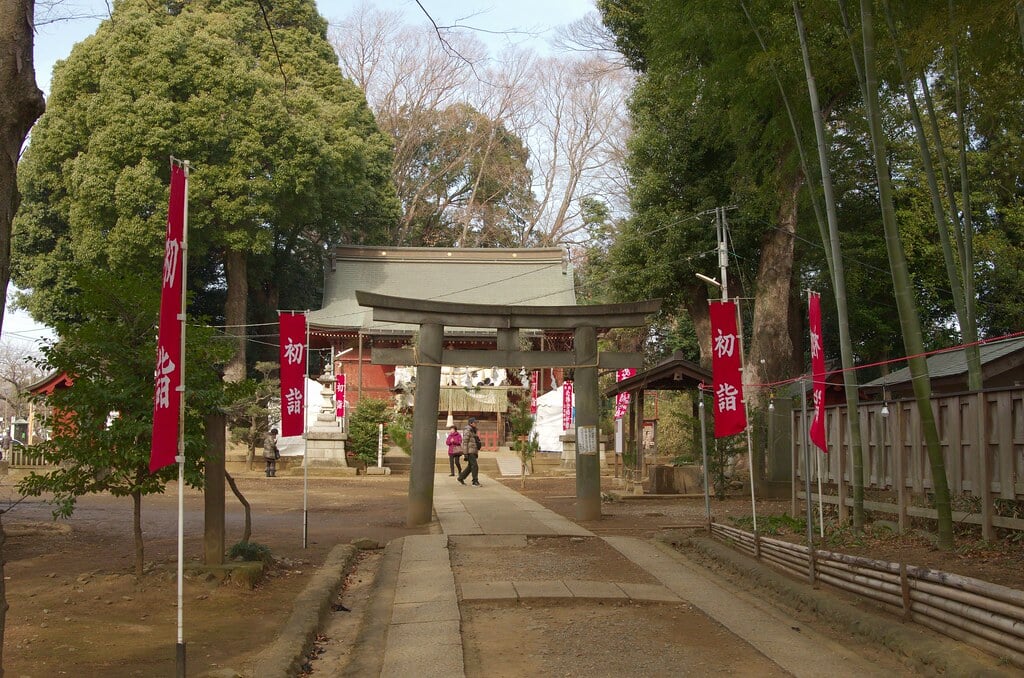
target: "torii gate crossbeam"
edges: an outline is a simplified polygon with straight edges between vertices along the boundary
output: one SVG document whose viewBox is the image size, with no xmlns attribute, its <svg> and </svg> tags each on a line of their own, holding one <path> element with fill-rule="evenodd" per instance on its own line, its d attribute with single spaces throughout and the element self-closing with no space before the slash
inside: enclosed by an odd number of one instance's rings
<svg viewBox="0 0 1024 678">
<path fill-rule="evenodd" d="M 414 526 L 430 523 L 432 508 L 436 431 L 440 389 L 440 372 L 442 365 L 463 366 L 488 365 L 531 368 L 564 367 L 574 369 L 576 401 L 576 516 L 579 521 L 600 519 L 600 476 L 597 428 L 599 415 L 598 370 L 642 366 L 642 355 L 627 353 L 600 353 L 597 346 L 597 330 L 601 328 L 645 326 L 660 307 L 661 299 L 630 303 L 589 306 L 510 306 L 458 303 L 402 298 L 357 290 L 356 297 L 360 306 L 373 307 L 373 320 L 418 325 L 420 329 L 416 349 L 372 349 L 373 364 L 400 364 L 416 366 L 417 393 L 413 416 L 412 465 L 410 475 L 407 525 Z M 549 352 L 519 351 L 519 332 L 523 329 L 545 329 L 574 330 L 574 352 Z M 445 326 L 497 329 L 497 350 L 443 350 Z"/>
</svg>

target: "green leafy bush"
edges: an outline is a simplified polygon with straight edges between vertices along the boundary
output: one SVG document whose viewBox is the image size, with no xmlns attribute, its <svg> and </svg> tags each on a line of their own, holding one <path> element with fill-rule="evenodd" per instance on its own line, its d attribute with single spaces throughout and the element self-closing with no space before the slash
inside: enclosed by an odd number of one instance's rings
<svg viewBox="0 0 1024 678">
<path fill-rule="evenodd" d="M 394 413 L 389 403 L 383 400 L 368 398 L 364 398 L 358 402 L 348 422 L 348 439 L 346 445 L 347 449 L 356 455 L 359 459 L 368 464 L 376 464 L 378 446 L 378 425 L 382 423 L 387 427 L 394 419 Z"/>
<path fill-rule="evenodd" d="M 412 452 L 412 445 L 410 435 L 412 428 L 412 419 L 409 414 L 401 413 L 395 413 L 391 422 L 386 425 L 386 430 L 388 437 L 392 443 L 411 456 Z"/>
</svg>

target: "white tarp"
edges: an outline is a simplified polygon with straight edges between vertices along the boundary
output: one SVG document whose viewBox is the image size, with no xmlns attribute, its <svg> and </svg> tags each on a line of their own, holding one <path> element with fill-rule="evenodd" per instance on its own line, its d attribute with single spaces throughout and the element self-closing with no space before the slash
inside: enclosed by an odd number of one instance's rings
<svg viewBox="0 0 1024 678">
<path fill-rule="evenodd" d="M 563 445 L 559 438 L 564 432 L 562 428 L 563 386 L 559 387 L 538 397 L 537 402 L 537 412 L 531 437 L 536 434 L 542 452 L 563 452 Z"/>
</svg>

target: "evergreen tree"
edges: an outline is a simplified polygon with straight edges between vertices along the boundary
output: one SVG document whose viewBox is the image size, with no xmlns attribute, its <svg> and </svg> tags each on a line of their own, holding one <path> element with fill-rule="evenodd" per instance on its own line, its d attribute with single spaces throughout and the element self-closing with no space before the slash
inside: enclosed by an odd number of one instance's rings
<svg viewBox="0 0 1024 678">
<path fill-rule="evenodd" d="M 244 377 L 244 325 L 252 319 L 267 320 L 277 307 L 315 307 L 319 299 L 318 281 L 326 248 L 339 242 L 378 243 L 399 212 L 390 176 L 390 140 L 379 131 L 360 91 L 342 76 L 326 37 L 326 25 L 311 0 L 282 0 L 267 6 L 239 0 L 203 0 L 187 3 L 123 0 L 95 34 L 78 45 L 55 69 L 48 110 L 35 129 L 21 168 L 22 208 L 15 224 L 14 281 L 26 292 L 20 300 L 37 319 L 51 324 L 75 319 L 75 298 L 82 293 L 74 272 L 124 271 L 127 280 L 161 262 L 170 154 L 192 162 L 189 201 L 189 280 L 197 310 L 225 321 L 236 340 L 236 356 L 228 367 L 232 381 Z M 257 300 L 261 308 L 248 310 L 249 297 Z"/>
</svg>

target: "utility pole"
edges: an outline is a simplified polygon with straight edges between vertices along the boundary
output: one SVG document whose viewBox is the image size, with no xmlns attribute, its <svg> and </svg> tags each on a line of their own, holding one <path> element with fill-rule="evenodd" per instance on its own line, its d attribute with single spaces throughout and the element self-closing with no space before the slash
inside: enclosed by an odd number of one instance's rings
<svg viewBox="0 0 1024 678">
<path fill-rule="evenodd" d="M 728 290 L 728 226 L 726 216 L 726 207 L 715 207 L 717 248 L 719 261 L 721 298 L 722 302 L 729 301 Z M 745 429 L 748 457 L 748 469 L 750 480 L 752 520 L 755 539 L 755 552 L 758 544 L 757 536 L 758 530 L 754 476 L 754 461 L 749 408 L 747 408 L 747 423 Z M 739 301 L 738 297 L 735 301 L 737 313 L 737 323 L 741 373 L 743 377 L 743 401 L 746 408 L 749 382 L 745 365 L 745 346 L 743 329 L 742 314 L 739 309 Z M 759 557 L 759 552 L 754 554 Z"/>
</svg>

